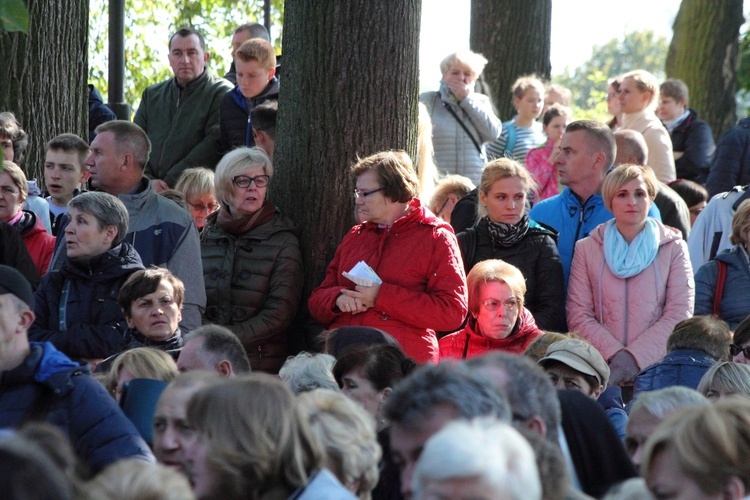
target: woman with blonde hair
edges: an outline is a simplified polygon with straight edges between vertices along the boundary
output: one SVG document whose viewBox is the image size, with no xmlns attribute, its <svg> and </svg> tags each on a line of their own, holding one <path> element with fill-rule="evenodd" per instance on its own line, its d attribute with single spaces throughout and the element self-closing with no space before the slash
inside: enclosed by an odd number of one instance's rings
<svg viewBox="0 0 750 500">
<path fill-rule="evenodd" d="M 501 132 L 501 122 L 495 115 L 490 99 L 485 95 L 474 92 L 474 86 L 488 61 L 480 54 L 469 51 L 463 51 L 450 54 L 440 62 L 442 77 L 438 91 L 426 92 L 420 95 L 420 101 L 425 105 L 432 123 L 432 137 L 435 155 L 435 162 L 441 174 L 458 174 L 470 178 L 474 183 L 478 183 L 485 160 L 484 144 L 495 140 Z"/>
<path fill-rule="evenodd" d="M 658 180 L 667 183 L 676 179 L 676 170 L 669 133 L 655 113 L 655 106 L 659 99 L 659 84 L 655 76 L 644 70 L 635 70 L 622 75 L 618 93 L 618 99 L 622 116 L 621 129 L 637 131 L 642 134 L 648 147 L 648 164 L 653 170 Z"/>
<path fill-rule="evenodd" d="M 298 395 L 298 403 L 310 422 L 311 430 L 323 443 L 325 450 L 325 464 L 337 477 L 344 486 L 361 500 L 369 500 L 373 489 L 378 481 L 378 464 L 381 457 L 381 448 L 376 439 L 374 420 L 363 408 L 343 394 L 324 389 L 315 390 Z"/>
<path fill-rule="evenodd" d="M 520 355 L 543 332 L 538 328 L 530 311 L 524 307 L 525 284 L 524 277 L 517 268 L 501 260 L 485 260 L 476 265 L 469 274 L 467 280 L 469 295 L 469 316 L 467 324 L 464 329 L 441 338 L 439 343 L 441 359 L 450 358 L 459 358 L 464 359 L 478 356 L 492 350 L 502 350 Z"/>
<path fill-rule="evenodd" d="M 323 446 L 311 430 L 307 418 L 290 390 L 277 378 L 264 374 L 251 374 L 235 378 L 221 384 L 202 389 L 189 400 L 187 413 L 188 423 L 196 431 L 192 440 L 186 447 L 185 456 L 195 494 L 199 498 L 246 499 L 277 498 L 355 498 L 341 495 L 346 491 L 330 472 L 321 468 L 324 455 Z M 321 483 L 330 488 L 319 490 Z"/>
<path fill-rule="evenodd" d="M 737 208 L 732 219 L 732 232 L 730 238 L 733 247 L 716 255 L 714 259 L 702 265 L 695 274 L 695 314 L 713 314 L 727 322 L 732 329 L 736 328 L 743 319 L 750 315 L 750 301 L 746 300 L 750 292 L 750 200 L 745 200 Z"/>
<path fill-rule="evenodd" d="M 288 353 L 288 330 L 296 314 L 301 296 L 303 280 L 302 265 L 296 226 L 267 199 L 268 189 L 273 176 L 273 167 L 267 155 L 258 148 L 239 147 L 226 154 L 216 167 L 215 191 L 222 208 L 208 216 L 201 237 L 202 266 L 206 291 L 206 307 L 203 322 L 217 324 L 230 329 L 240 340 L 248 355 L 253 370 L 277 373 Z"/>
<path fill-rule="evenodd" d="M 171 382 L 179 373 L 174 359 L 164 351 L 148 347 L 138 347 L 124 352 L 115 358 L 107 377 L 107 387 L 119 403 L 122 393 L 123 385 L 127 382 L 136 378 L 144 378 Z"/>
<path fill-rule="evenodd" d="M 703 376 L 697 388 L 699 392 L 711 400 L 717 400 L 734 395 L 750 398 L 750 365 L 725 361 L 716 364 L 709 369 Z"/>
<path fill-rule="evenodd" d="M 614 214 L 614 219 L 599 225 L 585 238 L 576 243 L 568 287 L 567 310 L 568 327 L 595 346 L 608 363 L 611 371 L 610 385 L 630 385 L 640 370 L 660 360 L 666 353 L 667 339 L 677 323 L 692 316 L 694 289 L 693 274 L 685 243 L 677 230 L 667 227 L 647 215 L 656 193 L 657 181 L 651 169 L 636 165 L 626 164 L 616 168 L 605 178 L 602 188 L 602 197 L 606 208 Z"/>
<path fill-rule="evenodd" d="M 530 219 L 526 211 L 527 196 L 536 189 L 536 183 L 528 171 L 517 161 L 507 158 L 499 158 L 487 164 L 482 174 L 481 183 L 478 189 L 479 205 L 479 220 L 474 226 L 457 235 L 467 274 L 479 262 L 489 259 L 500 259 L 518 268 L 526 281 L 525 306 L 533 315 L 542 330 L 566 331 L 564 316 L 565 289 L 562 265 L 556 244 L 557 232 Z"/>
<path fill-rule="evenodd" d="M 418 105 L 418 129 L 417 158 L 415 166 L 418 179 L 419 179 L 419 198 L 426 201 L 430 199 L 439 175 L 434 159 L 434 150 L 432 137 L 433 129 L 432 122 L 428 111 L 425 105 L 421 101 Z"/>
<path fill-rule="evenodd" d="M 175 186 L 175 190 L 184 194 L 186 203 L 199 231 L 204 227 L 207 217 L 220 208 L 215 196 L 214 177 L 214 172 L 204 167 L 195 167 L 184 170 Z"/>
<path fill-rule="evenodd" d="M 654 498 L 691 498 L 733 500 L 740 500 L 750 495 L 750 440 L 747 433 L 750 428 L 750 401 L 743 398 L 728 398 L 713 405 L 684 408 L 659 425 L 646 443 L 641 471 Z"/>
</svg>

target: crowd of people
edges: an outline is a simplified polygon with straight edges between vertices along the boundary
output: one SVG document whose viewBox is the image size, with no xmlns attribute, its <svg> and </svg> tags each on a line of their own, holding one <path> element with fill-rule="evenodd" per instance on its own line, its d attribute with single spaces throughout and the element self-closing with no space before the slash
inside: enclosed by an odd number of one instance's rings
<svg viewBox="0 0 750 500">
<path fill-rule="evenodd" d="M 169 62 L 175 77 L 147 87 L 132 123 L 96 110 L 90 118 L 98 121 L 87 140 L 68 133 L 51 138 L 29 137 L 11 112 L 0 113 L 0 241 L 0 476 L 8 498 L 422 499 L 743 498 L 750 496 L 750 301 L 750 192 L 742 153 L 749 138 L 744 120 L 714 144 L 710 128 L 688 106 L 688 88 L 679 80 L 659 81 L 637 68 L 607 82 L 610 123 L 574 119 L 570 91 L 526 74 L 509 89 L 516 114 L 500 120 L 489 97 L 475 90 L 487 60 L 476 52 L 456 52 L 442 60 L 440 89 L 420 95 L 420 134 L 417 158 L 396 150 L 361 156 L 348 172 L 356 206 L 352 224 L 309 297 L 303 297 L 303 258 L 296 224 L 269 197 L 281 71 L 267 33 L 259 23 L 239 26 L 232 37 L 232 66 L 223 78 L 210 74 L 204 37 L 193 29 L 179 29 L 169 40 Z M 42 192 L 23 161 L 29 141 L 46 142 Z M 320 333 L 309 351 L 293 354 L 291 343 L 305 324 Z"/>
</svg>

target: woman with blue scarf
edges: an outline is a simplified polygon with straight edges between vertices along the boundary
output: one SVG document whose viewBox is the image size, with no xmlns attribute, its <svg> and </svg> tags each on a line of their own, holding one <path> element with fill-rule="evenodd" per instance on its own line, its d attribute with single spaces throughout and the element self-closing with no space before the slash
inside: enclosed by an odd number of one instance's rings
<svg viewBox="0 0 750 500">
<path fill-rule="evenodd" d="M 666 353 L 667 338 L 677 323 L 692 316 L 695 287 L 687 247 L 678 231 L 646 216 L 657 191 L 657 182 L 651 168 L 634 165 L 621 165 L 607 175 L 602 187 L 602 195 L 606 208 L 614 214 L 614 219 L 600 225 L 576 244 L 569 283 L 566 309 L 569 330 L 577 332 L 596 347 L 608 362 L 611 372 L 610 385 L 629 386 L 640 370 L 660 360 Z"/>
</svg>

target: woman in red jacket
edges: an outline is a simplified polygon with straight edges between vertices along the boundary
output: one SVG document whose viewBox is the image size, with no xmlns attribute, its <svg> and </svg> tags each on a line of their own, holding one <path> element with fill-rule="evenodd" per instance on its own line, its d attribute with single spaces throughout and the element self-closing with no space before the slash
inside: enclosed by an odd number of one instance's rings
<svg viewBox="0 0 750 500">
<path fill-rule="evenodd" d="M 403 151 L 377 153 L 361 160 L 352 167 L 358 219 L 365 222 L 354 226 L 344 238 L 329 265 L 323 283 L 313 291 L 308 302 L 312 317 L 329 329 L 350 325 L 371 326 L 387 332 L 397 340 L 407 355 L 419 362 L 438 362 L 439 356 L 435 331 L 452 331 L 461 326 L 467 310 L 465 277 L 457 242 L 450 226 L 425 209 L 417 198 L 418 182 L 408 155 Z M 383 283 L 373 282 L 371 286 L 357 285 L 343 275 L 360 262 L 366 263 Z"/>
<path fill-rule="evenodd" d="M 473 267 L 467 278 L 469 293 L 469 310 L 470 314 L 467 326 L 463 330 L 443 337 L 439 343 L 441 359 L 450 358 L 459 358 L 463 359 L 481 355 L 492 350 L 500 350 L 520 354 L 543 332 L 538 328 L 532 315 L 524 306 L 524 297 L 526 290 L 524 278 L 518 268 L 501 260 L 492 259 L 480 262 Z"/>
</svg>

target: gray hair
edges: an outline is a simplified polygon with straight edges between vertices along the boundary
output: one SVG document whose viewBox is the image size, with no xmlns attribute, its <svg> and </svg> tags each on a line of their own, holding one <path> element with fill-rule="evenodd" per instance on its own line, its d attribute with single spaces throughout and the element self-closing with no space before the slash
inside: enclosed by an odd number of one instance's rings
<svg viewBox="0 0 750 500">
<path fill-rule="evenodd" d="M 80 194 L 72 199 L 68 204 L 69 209 L 73 208 L 81 212 L 89 214 L 95 217 L 101 229 L 111 226 L 115 226 L 117 230 L 117 235 L 112 243 L 112 248 L 118 245 L 123 239 L 127 233 L 129 225 L 129 215 L 125 206 L 118 198 L 107 193 L 102 192 L 89 191 Z"/>
<path fill-rule="evenodd" d="M 707 397 L 710 397 L 710 392 L 720 389 L 725 393 L 724 395 L 734 394 L 746 397 L 750 397 L 750 365 L 741 364 L 732 362 L 719 362 L 707 370 L 703 376 L 696 390 Z"/>
<path fill-rule="evenodd" d="M 206 363 L 214 366 L 222 361 L 226 360 L 230 362 L 235 373 L 247 373 L 251 371 L 251 366 L 245 350 L 242 344 L 236 335 L 224 326 L 209 324 L 198 328 L 192 331 L 183 337 L 183 345 L 194 339 L 203 339 L 201 355 Z"/>
<path fill-rule="evenodd" d="M 127 151 L 132 153 L 135 161 L 144 170 L 151 151 L 151 142 L 144 130 L 134 123 L 124 120 L 114 120 L 103 123 L 96 127 L 95 132 L 98 134 L 109 132 L 113 134 L 118 152 Z"/>
<path fill-rule="evenodd" d="M 666 388 L 640 393 L 633 403 L 629 412 L 631 415 L 638 411 L 643 410 L 655 417 L 662 420 L 673 414 L 678 410 L 685 408 L 697 406 L 706 406 L 710 404 L 709 400 L 699 392 L 693 389 L 682 386 L 672 386 Z"/>
<path fill-rule="evenodd" d="M 377 441 L 374 419 L 364 408 L 343 394 L 323 389 L 316 389 L 299 395 L 297 399 L 299 405 L 309 420 L 312 431 L 324 445 L 328 459 L 327 465 L 347 489 L 353 490 L 355 486 L 359 498 L 370 498 L 370 493 L 378 481 L 378 465 L 383 451 Z"/>
<path fill-rule="evenodd" d="M 408 429 L 417 429 L 437 406 L 447 405 L 456 410 L 458 418 L 468 419 L 483 416 L 493 416 L 501 420 L 510 421 L 511 417 L 510 407 L 504 397 L 484 374 L 472 372 L 462 363 L 444 361 L 437 365 L 423 366 L 396 385 L 385 406 L 385 415 L 388 420 Z"/>
<path fill-rule="evenodd" d="M 271 42 L 270 37 L 268 32 L 266 28 L 261 24 L 256 22 L 254 23 L 247 23 L 242 25 L 235 29 L 234 33 L 237 33 L 243 31 L 247 32 L 251 38 L 259 38 Z"/>
<path fill-rule="evenodd" d="M 424 488 L 432 481 L 444 481 L 454 479 L 473 479 L 492 488 L 495 494 L 509 500 L 538 500 L 542 498 L 542 488 L 533 449 L 529 443 L 512 427 L 507 423 L 490 418 L 484 418 L 471 421 L 453 421 L 435 434 L 427 441 L 415 468 L 414 477 L 416 499 L 422 498 Z"/>
<path fill-rule="evenodd" d="M 558 428 L 561 422 L 561 411 L 557 393 L 544 370 L 526 357 L 514 355 L 505 352 L 495 351 L 466 361 L 470 369 L 488 374 L 493 384 L 506 395 L 511 407 L 514 421 L 526 421 L 537 415 L 541 417 L 546 427 L 546 436 L 549 441 L 558 443 Z M 492 376 L 495 370 L 505 372 L 505 377 Z"/>
<path fill-rule="evenodd" d="M 250 148 L 244 147 L 238 147 L 228 153 L 221 159 L 216 168 L 215 175 L 215 193 L 217 200 L 227 205 L 234 190 L 233 178 L 250 168 L 257 167 L 261 167 L 265 175 L 273 177 L 273 166 L 267 154 L 261 149 L 257 147 Z"/>
<path fill-rule="evenodd" d="M 339 391 L 339 387 L 333 375 L 332 370 L 336 360 L 333 356 L 326 354 L 313 354 L 306 352 L 302 352 L 295 356 L 290 356 L 279 371 L 279 376 L 286 386 L 288 387 L 296 394 L 313 390 L 318 388 Z"/>
</svg>

